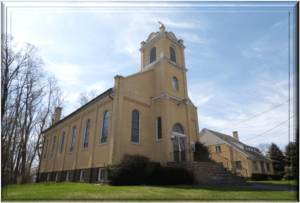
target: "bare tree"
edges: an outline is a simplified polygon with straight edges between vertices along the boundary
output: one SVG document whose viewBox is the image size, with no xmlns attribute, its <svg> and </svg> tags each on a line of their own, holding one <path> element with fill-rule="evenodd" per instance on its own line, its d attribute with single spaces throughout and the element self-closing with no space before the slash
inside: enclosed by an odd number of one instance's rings
<svg viewBox="0 0 300 203">
<path fill-rule="evenodd" d="M 267 156 L 267 153 L 271 145 L 272 144 L 265 143 L 261 143 L 263 144 L 259 144 L 257 148 L 261 151 L 264 156 Z"/>
<path fill-rule="evenodd" d="M 91 91 L 87 93 L 86 92 L 80 93 L 80 94 L 77 99 L 77 102 L 80 107 L 86 104 L 97 96 L 97 94 L 96 90 L 92 89 L 93 90 L 89 90 Z"/>
<path fill-rule="evenodd" d="M 3 180 L 7 181 L 5 175 L 10 179 L 10 183 L 17 183 L 17 178 L 21 175 L 23 184 L 28 182 L 28 176 L 34 160 L 39 159 L 41 152 L 40 147 L 43 141 L 42 131 L 51 125 L 56 106 L 62 106 L 64 102 L 64 96 L 61 90 L 58 88 L 57 81 L 54 77 L 47 77 L 42 68 L 43 62 L 38 53 L 38 49 L 29 43 L 25 43 L 20 49 L 11 36 L 2 35 L 1 54 L 1 129 L 1 151 L 2 161 L 1 165 L 2 175 L 2 185 L 7 184 Z"/>
</svg>

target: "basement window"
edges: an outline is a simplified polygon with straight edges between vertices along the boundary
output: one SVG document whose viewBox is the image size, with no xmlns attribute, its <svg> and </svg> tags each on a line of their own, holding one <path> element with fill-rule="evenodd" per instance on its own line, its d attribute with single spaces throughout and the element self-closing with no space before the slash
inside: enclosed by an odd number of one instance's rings
<svg viewBox="0 0 300 203">
<path fill-rule="evenodd" d="M 241 161 L 236 161 L 236 168 L 241 168 Z"/>
<path fill-rule="evenodd" d="M 57 172 L 55 177 L 55 181 L 58 181 L 58 172 Z"/>
<path fill-rule="evenodd" d="M 100 169 L 99 167 L 98 174 L 98 181 L 104 181 L 104 176 L 105 170 L 104 169 Z"/>
<path fill-rule="evenodd" d="M 82 170 L 81 169 L 80 176 L 80 181 L 84 181 L 84 172 L 86 171 Z"/>
<path fill-rule="evenodd" d="M 71 172 L 67 171 L 66 177 L 66 181 L 69 181 L 69 173 Z"/>
<path fill-rule="evenodd" d="M 50 173 L 48 173 L 47 176 L 47 181 L 49 181 Z"/>
</svg>

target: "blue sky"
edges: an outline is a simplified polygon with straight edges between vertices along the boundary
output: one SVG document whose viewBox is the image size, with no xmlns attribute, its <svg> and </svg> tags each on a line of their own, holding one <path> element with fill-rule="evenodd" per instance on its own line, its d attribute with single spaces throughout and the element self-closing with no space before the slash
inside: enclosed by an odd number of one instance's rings
<svg viewBox="0 0 300 203">
<path fill-rule="evenodd" d="M 140 43 L 146 40 L 151 32 L 159 31 L 158 19 L 163 21 L 167 31 L 172 31 L 178 39 L 183 39 L 186 47 L 185 51 L 189 97 L 198 108 L 199 129 L 206 128 L 227 134 L 232 136 L 232 131 L 238 131 L 240 140 L 243 141 L 265 132 L 288 119 L 288 103 L 241 124 L 231 127 L 233 125 L 282 103 L 288 100 L 289 71 L 289 44 L 290 46 L 290 68 L 293 69 L 292 41 L 293 37 L 293 30 L 288 25 L 293 23 L 292 11 L 289 19 L 289 12 L 296 2 L 274 2 L 278 5 L 287 7 L 262 7 L 267 2 L 245 3 L 239 6 L 233 3 L 225 3 L 221 5 L 210 2 L 187 3 L 181 2 L 167 2 L 155 3 L 139 3 L 123 4 L 129 7 L 101 7 L 93 8 L 88 4 L 81 3 L 77 8 L 62 7 L 26 8 L 13 8 L 8 19 L 8 29 L 18 42 L 28 42 L 40 48 L 40 54 L 45 63 L 44 69 L 50 74 L 54 74 L 58 79 L 60 88 L 67 94 L 67 108 L 63 109 L 63 114 L 67 115 L 77 109 L 76 99 L 80 93 L 94 89 L 100 94 L 107 89 L 114 86 L 114 75 L 120 75 L 127 76 L 140 71 Z M 274 142 L 282 149 L 288 142 L 288 121 L 273 130 L 255 139 L 244 141 L 249 145 L 256 146 L 261 143 L 269 143 Z M 293 88 L 291 79 L 291 98 Z M 291 109 L 294 107 L 291 101 Z"/>
</svg>

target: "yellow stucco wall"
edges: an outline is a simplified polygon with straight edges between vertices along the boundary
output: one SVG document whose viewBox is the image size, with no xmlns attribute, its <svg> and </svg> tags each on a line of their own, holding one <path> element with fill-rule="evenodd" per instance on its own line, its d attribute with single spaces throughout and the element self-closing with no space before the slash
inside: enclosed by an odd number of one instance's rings
<svg viewBox="0 0 300 203">
<path fill-rule="evenodd" d="M 48 145 L 46 159 L 41 161 L 40 173 L 55 171 L 101 167 L 110 163 L 113 157 L 117 157 L 121 159 L 125 153 L 147 155 L 151 160 L 160 162 L 162 165 L 166 165 L 167 161 L 173 160 L 173 140 L 171 140 L 173 126 L 177 123 L 181 124 L 185 132 L 186 138 L 186 149 L 189 150 L 189 143 L 199 140 L 199 132 L 197 110 L 195 106 L 182 103 L 178 106 L 178 100 L 188 99 L 187 88 L 186 75 L 185 71 L 179 69 L 166 61 L 161 61 L 156 66 L 151 69 L 126 77 L 120 76 L 115 76 L 115 84 L 113 96 L 113 100 L 109 99 L 107 94 L 83 108 L 70 118 L 54 128 L 46 132 L 45 139 L 48 140 Z M 142 52 L 142 69 L 149 64 L 149 52 L 152 46 L 157 46 L 157 61 L 160 56 L 170 57 L 170 48 L 171 44 L 176 50 L 177 56 L 177 61 L 179 65 L 185 67 L 184 54 L 184 50 L 163 36 L 153 44 Z M 140 114 L 140 138 L 139 143 L 131 143 L 132 110 L 138 110 Z M 102 124 L 102 119 L 106 111 L 110 112 L 107 143 L 100 145 L 100 139 Z M 83 142 L 86 122 L 89 118 L 91 122 L 89 140 L 87 149 L 83 149 Z M 157 132 L 156 121 L 159 116 L 162 120 L 162 139 L 157 140 Z M 72 133 L 74 126 L 77 127 L 73 153 L 69 152 Z M 176 97 L 176 101 L 166 97 L 161 98 L 153 102 L 151 98 L 159 96 L 164 93 Z M 52 145 L 53 136 L 57 137 L 53 160 L 49 158 Z M 66 132 L 62 155 L 59 155 L 59 148 L 61 141 L 62 132 Z M 179 90 L 177 92 L 173 87 L 173 77 L 177 77 Z"/>
</svg>

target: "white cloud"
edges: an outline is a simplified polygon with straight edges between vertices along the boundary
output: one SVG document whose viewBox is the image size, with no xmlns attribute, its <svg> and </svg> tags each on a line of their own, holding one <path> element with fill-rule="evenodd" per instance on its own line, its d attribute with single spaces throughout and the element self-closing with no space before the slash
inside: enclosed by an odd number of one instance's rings
<svg viewBox="0 0 300 203">
<path fill-rule="evenodd" d="M 255 54 L 250 52 L 244 51 L 242 53 L 245 57 L 250 58 L 260 58 L 263 56 L 260 54 Z"/>
</svg>

